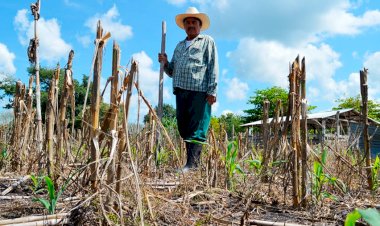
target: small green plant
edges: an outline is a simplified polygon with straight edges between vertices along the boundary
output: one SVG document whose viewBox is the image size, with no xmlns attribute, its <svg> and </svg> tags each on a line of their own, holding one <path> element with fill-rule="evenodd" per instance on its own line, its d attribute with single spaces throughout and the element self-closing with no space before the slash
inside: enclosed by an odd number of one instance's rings
<svg viewBox="0 0 380 226">
<path fill-rule="evenodd" d="M 5 147 L 1 150 L 0 157 L 0 169 L 1 169 L 7 164 L 5 164 L 8 157 L 7 149 Z"/>
<path fill-rule="evenodd" d="M 225 163 L 225 168 L 227 172 L 227 185 L 228 189 L 233 190 L 235 185 L 234 175 L 237 173 L 244 174 L 244 173 L 237 161 L 238 150 L 236 141 L 235 141 L 228 143 L 226 155 L 222 158 Z"/>
<path fill-rule="evenodd" d="M 42 198 L 34 198 L 33 201 L 39 202 L 47 209 L 49 214 L 54 214 L 57 203 L 58 200 L 66 188 L 68 184 L 71 179 L 71 176 L 56 194 L 56 192 L 53 181 L 51 179 L 49 176 L 45 176 L 43 177 L 44 179 L 46 184 L 48 195 L 49 200 Z"/>
<path fill-rule="evenodd" d="M 377 156 L 374 163 L 372 169 L 371 167 L 372 175 L 373 184 L 372 189 L 373 191 L 377 190 L 379 187 L 379 180 L 378 176 L 379 178 L 380 168 L 380 160 L 379 156 Z"/>
<path fill-rule="evenodd" d="M 327 150 L 323 150 L 321 156 L 321 162 L 315 161 L 313 167 L 313 181 L 312 192 L 314 195 L 317 201 L 321 200 L 321 198 L 329 198 L 334 200 L 338 199 L 333 195 L 328 192 L 323 190 L 323 187 L 327 184 L 329 184 L 339 189 L 343 192 L 345 193 L 346 191 L 346 187 L 343 182 L 338 179 L 335 177 L 333 177 L 328 174 L 324 172 L 323 168 L 326 163 L 327 155 Z"/>
<path fill-rule="evenodd" d="M 43 188 L 41 187 L 42 183 L 41 184 L 43 177 L 40 176 L 30 175 L 30 177 L 32 181 L 33 185 L 29 187 L 31 188 L 29 189 L 31 189 L 33 194 L 37 194 L 41 192 L 42 190 L 43 192 Z"/>
<path fill-rule="evenodd" d="M 256 159 L 249 159 L 245 161 L 248 163 L 249 163 L 249 167 L 250 169 L 254 169 L 257 175 L 260 175 L 263 167 L 262 162 L 263 159 L 262 156 L 258 156 L 258 158 Z"/>
<path fill-rule="evenodd" d="M 157 151 L 156 156 L 156 165 L 159 166 L 163 165 L 164 164 L 168 161 L 169 157 L 169 152 L 164 149 L 159 150 L 161 151 Z"/>
<path fill-rule="evenodd" d="M 355 226 L 358 219 L 359 220 L 361 218 L 370 225 L 372 226 L 376 226 L 379 225 L 380 219 L 380 213 L 374 208 L 370 208 L 368 209 L 356 209 L 347 215 L 344 226 Z"/>
</svg>

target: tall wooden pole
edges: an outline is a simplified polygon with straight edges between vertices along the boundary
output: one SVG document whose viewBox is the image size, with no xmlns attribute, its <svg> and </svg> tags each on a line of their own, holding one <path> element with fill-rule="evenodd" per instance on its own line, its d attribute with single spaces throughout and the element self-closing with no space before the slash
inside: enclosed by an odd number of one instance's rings
<svg viewBox="0 0 380 226">
<path fill-rule="evenodd" d="M 367 77 L 368 69 L 364 68 L 363 70 L 360 70 L 360 84 L 362 100 L 362 113 L 363 133 L 364 147 L 366 162 L 366 166 L 367 180 L 369 187 L 369 189 L 372 189 L 373 185 L 372 171 L 371 168 L 371 161 L 370 146 L 369 142 L 368 125 L 369 127 L 368 118 L 368 90 Z"/>
<path fill-rule="evenodd" d="M 270 151 L 268 147 L 268 146 L 270 135 L 269 122 L 268 124 L 269 114 L 270 103 L 268 100 L 264 100 L 263 105 L 263 121 L 262 125 L 263 141 L 264 150 L 263 157 L 263 168 L 262 172 L 263 172 L 261 179 L 263 182 L 267 182 L 268 181 L 267 168 L 268 163 L 270 160 L 269 161 L 270 155 Z"/>
<path fill-rule="evenodd" d="M 302 164 L 301 173 L 301 206 L 306 207 L 306 193 L 307 171 L 307 109 L 306 88 L 306 69 L 305 58 L 302 59 L 301 68 L 301 76 L 300 80 L 301 84 L 301 113 L 302 117 L 301 124 L 301 160 Z"/>
<path fill-rule="evenodd" d="M 159 96 L 158 100 L 157 115 L 159 120 L 162 120 L 163 114 L 163 82 L 164 68 L 164 64 L 162 61 L 160 65 L 159 85 Z M 162 30 L 161 49 L 161 54 L 165 54 L 166 36 L 166 22 L 164 21 L 162 21 Z M 161 148 L 160 139 L 160 132 L 158 129 L 156 132 L 156 150 L 155 154 L 156 166 L 158 163 L 157 161 L 158 157 L 158 152 L 159 152 Z"/>
<path fill-rule="evenodd" d="M 34 19 L 34 30 L 35 52 L 35 65 L 36 87 L 36 110 L 37 132 L 37 150 L 40 154 L 42 150 L 42 136 L 43 138 L 42 129 L 42 124 L 41 103 L 41 98 L 40 83 L 39 70 L 40 72 L 39 63 L 38 49 L 39 43 L 37 25 L 37 21 L 39 20 L 40 16 L 40 12 L 41 4 L 40 0 L 36 0 L 38 1 L 36 3 L 31 5 L 32 15 L 33 13 Z"/>
<path fill-rule="evenodd" d="M 163 80 L 164 68 L 164 64 L 165 63 L 161 62 L 160 67 L 159 86 L 159 91 L 158 108 L 157 115 L 161 121 L 163 114 Z M 162 30 L 161 49 L 161 54 L 164 54 L 165 52 L 166 38 L 166 22 L 164 21 L 162 21 Z"/>
<path fill-rule="evenodd" d="M 293 202 L 293 206 L 298 207 L 299 203 L 299 181 L 298 174 L 299 176 L 298 165 L 298 159 L 299 159 L 297 143 L 299 138 L 299 125 L 297 121 L 299 118 L 299 112 L 297 109 L 297 92 L 297 80 L 298 66 L 299 68 L 298 60 L 298 56 L 297 59 L 293 62 L 291 70 L 289 77 L 290 85 L 289 107 L 290 107 L 289 111 L 291 116 L 291 143 L 292 153 L 293 151 L 292 160 L 292 180 Z"/>
</svg>

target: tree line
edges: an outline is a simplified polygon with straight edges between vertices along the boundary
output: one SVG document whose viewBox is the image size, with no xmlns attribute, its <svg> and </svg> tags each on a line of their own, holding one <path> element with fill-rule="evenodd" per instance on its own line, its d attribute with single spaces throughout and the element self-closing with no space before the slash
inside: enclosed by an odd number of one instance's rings
<svg viewBox="0 0 380 226">
<path fill-rule="evenodd" d="M 273 117 L 277 101 L 281 99 L 282 107 L 281 111 L 286 114 L 288 98 L 288 90 L 277 86 L 255 90 L 252 96 L 250 96 L 247 102 L 248 109 L 244 110 L 245 115 L 240 115 L 232 113 L 228 113 L 217 117 L 213 116 L 211 120 L 211 125 L 217 134 L 222 126 L 226 131 L 230 139 L 234 133 L 242 132 L 244 129 L 239 125 L 246 123 L 262 119 L 263 115 L 263 106 L 264 100 L 270 101 L 269 117 Z M 80 127 L 80 112 L 82 111 L 89 77 L 83 74 L 81 82 L 74 78 L 75 96 L 75 102 L 76 106 L 75 111 L 76 118 L 75 127 Z M 3 108 L 10 109 L 13 105 L 13 98 L 16 88 L 16 79 L 10 76 L 6 76 L 0 83 L 0 100 L 8 99 L 8 103 Z M 45 112 L 48 98 L 48 91 L 51 79 L 54 73 L 54 69 L 43 67 L 40 69 L 41 91 L 41 104 L 42 112 Z M 361 97 L 358 95 L 353 97 L 341 98 L 336 100 L 337 106 L 331 110 L 336 110 L 348 108 L 353 108 L 360 112 L 361 110 Z M 175 108 L 169 104 L 164 104 L 163 109 L 163 117 L 162 122 L 165 127 L 176 127 Z M 368 116 L 376 121 L 380 121 L 380 104 L 373 100 L 368 100 Z M 101 117 L 105 115 L 109 105 L 102 101 L 100 113 Z M 64 71 L 61 71 L 62 76 L 60 76 L 59 87 L 61 90 L 63 83 L 63 75 Z M 148 122 L 149 116 L 148 114 L 143 117 L 143 123 Z M 308 110 L 310 112 L 317 108 L 309 105 Z M 28 68 L 27 71 L 29 74 L 33 74 L 33 68 Z M 87 100 L 91 100 L 90 96 Z M 43 119 L 44 122 L 44 114 Z"/>
</svg>

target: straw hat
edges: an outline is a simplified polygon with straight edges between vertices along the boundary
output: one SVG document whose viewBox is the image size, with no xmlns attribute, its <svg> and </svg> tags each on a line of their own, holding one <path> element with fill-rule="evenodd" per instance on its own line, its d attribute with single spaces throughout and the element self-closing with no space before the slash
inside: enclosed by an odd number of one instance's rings
<svg viewBox="0 0 380 226">
<path fill-rule="evenodd" d="M 202 23 L 201 30 L 205 30 L 209 27 L 210 23 L 209 17 L 207 15 L 203 13 L 199 13 L 199 11 L 194 7 L 189 7 L 185 13 L 181 14 L 179 14 L 175 17 L 176 23 L 180 28 L 184 29 L 184 25 L 183 20 L 188 17 L 193 17 L 199 19 Z"/>
</svg>

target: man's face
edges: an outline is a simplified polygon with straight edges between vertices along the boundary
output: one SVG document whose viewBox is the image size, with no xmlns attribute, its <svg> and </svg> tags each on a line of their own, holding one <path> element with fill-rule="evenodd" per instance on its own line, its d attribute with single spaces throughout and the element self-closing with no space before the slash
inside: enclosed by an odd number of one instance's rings
<svg viewBox="0 0 380 226">
<path fill-rule="evenodd" d="M 184 19 L 184 27 L 187 35 L 190 40 L 194 38 L 200 34 L 201 24 L 200 20 L 196 18 L 192 17 L 189 17 Z"/>
</svg>

